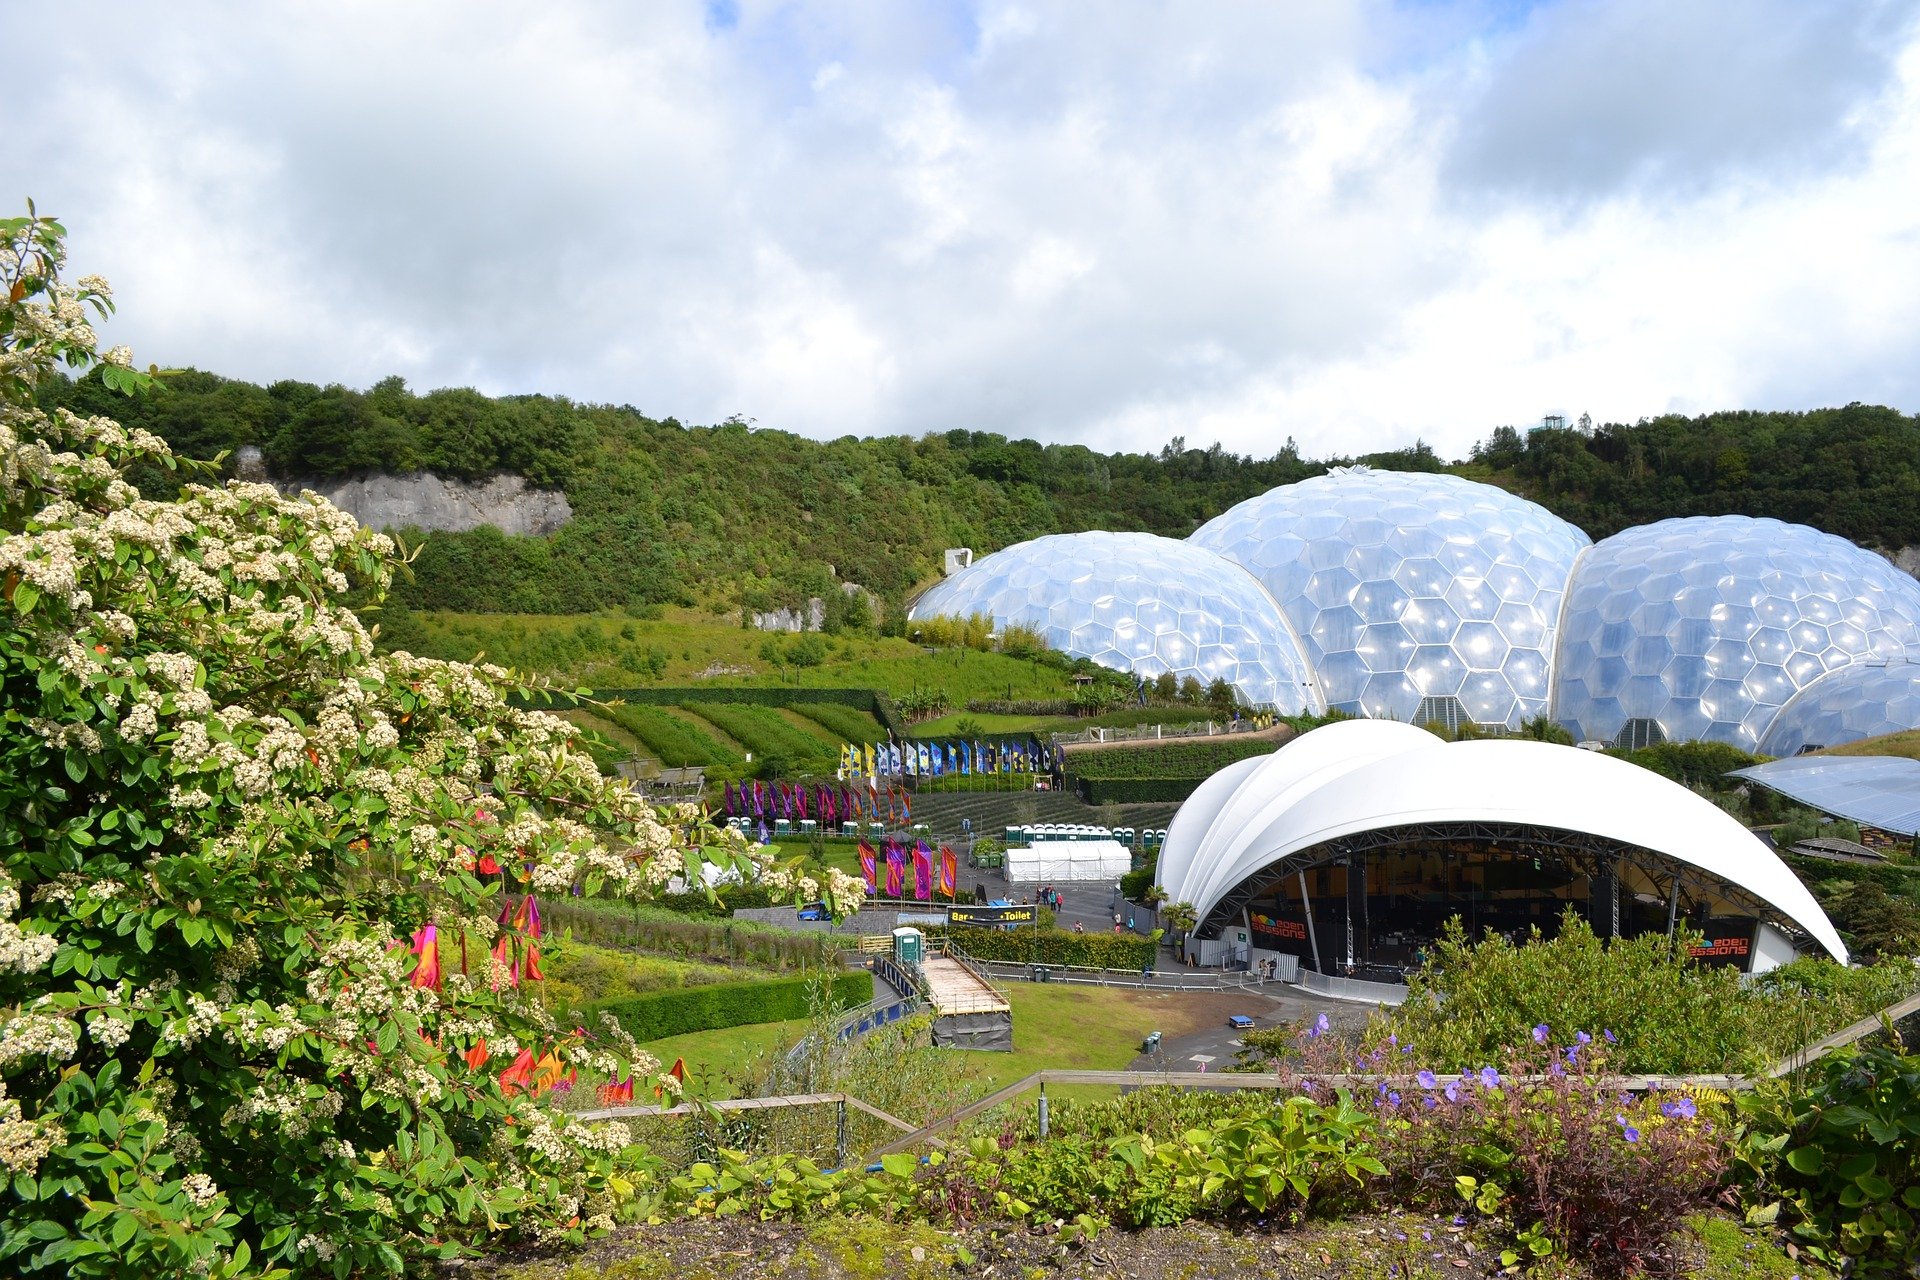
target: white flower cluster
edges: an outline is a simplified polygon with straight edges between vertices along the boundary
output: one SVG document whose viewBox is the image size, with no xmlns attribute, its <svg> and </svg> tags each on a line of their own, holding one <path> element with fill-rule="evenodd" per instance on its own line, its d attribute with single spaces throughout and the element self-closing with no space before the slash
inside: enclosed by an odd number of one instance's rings
<svg viewBox="0 0 1920 1280">
<path fill-rule="evenodd" d="M 70 1018 L 30 1010 L 17 1015 L 0 1027 L 0 1068 L 30 1057 L 44 1056 L 57 1061 L 65 1061 L 75 1056 L 79 1046 L 79 1028 Z"/>
<path fill-rule="evenodd" d="M 18 890 L 10 880 L 0 876 L 0 970 L 12 970 L 23 974 L 36 972 L 50 962 L 58 947 L 58 940 L 51 934 L 25 932 L 11 919 L 21 906 Z"/>
<path fill-rule="evenodd" d="M 206 1173 L 194 1172 L 186 1175 L 182 1180 L 182 1190 L 193 1203 L 203 1206 L 211 1203 L 220 1197 L 221 1193 L 218 1187 Z"/>
<path fill-rule="evenodd" d="M 218 1005 L 196 994 L 189 994 L 187 998 L 188 1014 L 170 1022 L 163 1032 L 161 1039 L 163 1044 L 181 1048 L 188 1047 L 203 1039 L 221 1024 L 222 1016 Z"/>
<path fill-rule="evenodd" d="M 58 1122 L 47 1118 L 28 1120 L 23 1118 L 20 1102 L 5 1095 L 4 1083 L 0 1081 L 0 1167 L 12 1173 L 32 1175 L 40 1162 L 54 1147 L 65 1140 L 64 1130 Z"/>
</svg>

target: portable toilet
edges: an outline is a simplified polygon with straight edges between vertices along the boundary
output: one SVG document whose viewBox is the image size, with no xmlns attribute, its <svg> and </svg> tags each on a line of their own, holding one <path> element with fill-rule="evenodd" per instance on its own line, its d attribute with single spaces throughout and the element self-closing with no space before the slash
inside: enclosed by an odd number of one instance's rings
<svg viewBox="0 0 1920 1280">
<path fill-rule="evenodd" d="M 893 930 L 893 958 L 898 964 L 916 966 L 922 962 L 924 951 L 924 939 L 920 930 L 912 927 L 901 927 Z"/>
<path fill-rule="evenodd" d="M 786 836 L 792 834 L 792 824 L 790 820 L 785 818 L 775 819 L 774 828 L 774 832 L 776 836 Z"/>
<path fill-rule="evenodd" d="M 799 832 L 803 835 L 812 834 L 818 830 L 818 824 L 817 820 L 811 819 L 800 819 L 798 824 Z"/>
<path fill-rule="evenodd" d="M 860 828 L 858 822 L 848 821 L 840 823 L 840 832 L 843 837 L 857 837 L 860 833 Z"/>
</svg>

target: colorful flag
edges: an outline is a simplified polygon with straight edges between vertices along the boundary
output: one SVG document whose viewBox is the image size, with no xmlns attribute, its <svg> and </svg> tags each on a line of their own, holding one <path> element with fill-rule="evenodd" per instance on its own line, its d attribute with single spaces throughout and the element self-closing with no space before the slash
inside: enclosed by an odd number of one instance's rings
<svg viewBox="0 0 1920 1280">
<path fill-rule="evenodd" d="M 887 863 L 886 886 L 886 896 L 898 900 L 902 895 L 904 872 L 904 856 L 902 850 L 898 844 L 890 840 L 887 845 L 886 854 Z"/>
<path fill-rule="evenodd" d="M 874 748 L 874 744 L 869 743 L 865 745 L 864 756 L 864 773 L 870 780 L 876 775 L 876 760 Z"/>
<path fill-rule="evenodd" d="M 952 899 L 957 895 L 957 856 L 951 848 L 943 844 L 940 848 L 939 875 L 939 893 Z"/>
<path fill-rule="evenodd" d="M 931 852 L 924 841 L 917 841 L 913 855 L 914 883 L 914 895 L 917 900 L 928 900 L 931 896 L 932 873 Z"/>
<path fill-rule="evenodd" d="M 877 855 L 875 850 L 866 840 L 860 840 L 858 847 L 860 868 L 870 894 L 878 888 L 877 873 Z"/>
</svg>

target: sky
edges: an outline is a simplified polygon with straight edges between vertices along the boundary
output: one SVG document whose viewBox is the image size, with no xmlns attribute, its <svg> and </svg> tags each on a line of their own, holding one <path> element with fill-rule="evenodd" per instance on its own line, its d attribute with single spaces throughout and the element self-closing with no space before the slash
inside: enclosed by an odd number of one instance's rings
<svg viewBox="0 0 1920 1280">
<path fill-rule="evenodd" d="M 1173 436 L 1266 457 L 1291 437 L 1307 455 L 1354 454 L 1425 441 L 1456 458 L 1497 424 L 1874 402 L 1920 410 L 1920 0 L 1421 0 L 1075 4 L 592 0 L 278 3 L 110 2 L 69 7 L 0 0 L 13 52 L 0 96 L 0 176 L 69 226 L 72 270 L 108 276 L 121 306 L 106 332 L 144 363 L 363 387 L 396 373 L 412 386 L 558 394 L 701 423 L 738 415 L 812 437 L 975 430 L 1153 452 Z"/>
</svg>

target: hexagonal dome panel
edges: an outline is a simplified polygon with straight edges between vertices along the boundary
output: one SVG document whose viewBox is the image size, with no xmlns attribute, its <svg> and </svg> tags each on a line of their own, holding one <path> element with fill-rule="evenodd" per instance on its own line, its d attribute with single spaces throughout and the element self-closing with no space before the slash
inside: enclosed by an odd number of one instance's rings
<svg viewBox="0 0 1920 1280">
<path fill-rule="evenodd" d="M 1757 751 L 1775 718 L 1804 688 L 1817 687 L 1827 673 L 1867 657 L 1900 658 L 1920 642 L 1920 584 L 1878 556 L 1842 538 L 1803 525 L 1739 516 L 1675 518 L 1625 531 L 1594 545 L 1576 567 L 1562 620 L 1554 715 L 1579 738 L 1612 741 L 1629 719 L 1655 720 L 1668 740 L 1710 739 Z"/>
<path fill-rule="evenodd" d="M 1762 754 L 1791 757 L 1806 749 L 1838 746 L 1881 735 L 1920 728 L 1920 661 L 1885 663 L 1873 662 L 1845 666 L 1813 682 L 1778 712 L 1761 742 Z"/>
<path fill-rule="evenodd" d="M 1356 466 L 1283 487 L 1238 504 L 1197 531 L 1189 540 L 1246 566 L 1267 588 L 1303 642 L 1321 695 L 1329 706 L 1358 714 L 1409 720 L 1425 697 L 1456 693 L 1475 722 L 1513 726 L 1548 712 L 1547 672 L 1564 588 L 1575 559 L 1591 542 L 1583 532 L 1542 508 L 1499 489 L 1448 475 L 1375 471 Z"/>
<path fill-rule="evenodd" d="M 1250 702 L 1290 713 L 1324 708 L 1310 686 L 1305 658 L 1272 599 L 1254 578 L 1232 561 L 1190 543 L 1143 533 L 1086 532 L 1041 537 L 995 552 L 929 590 L 913 606 L 911 617 L 990 615 L 997 625 L 1018 624 L 1038 628 L 1057 649 L 1150 679 L 1167 672 L 1207 684 L 1224 677 Z"/>
</svg>

